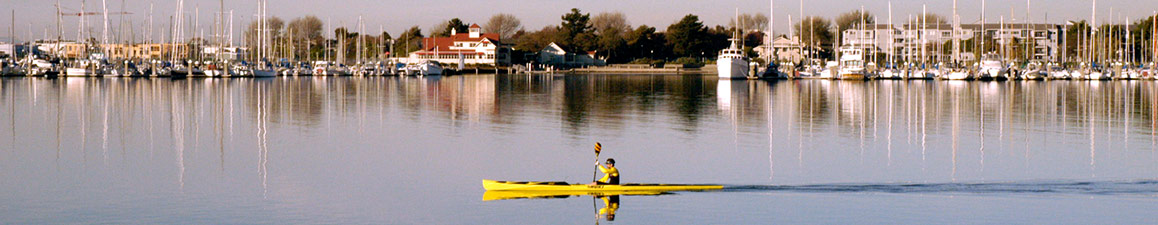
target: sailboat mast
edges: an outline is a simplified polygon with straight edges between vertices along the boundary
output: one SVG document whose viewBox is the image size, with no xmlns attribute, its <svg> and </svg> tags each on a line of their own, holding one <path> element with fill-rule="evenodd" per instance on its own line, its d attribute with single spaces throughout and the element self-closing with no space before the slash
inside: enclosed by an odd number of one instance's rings
<svg viewBox="0 0 1158 225">
<path fill-rule="evenodd" d="M 769 21 L 768 30 L 768 34 L 764 45 L 768 46 L 772 50 L 770 54 L 768 54 L 768 58 L 766 61 L 767 64 L 770 65 L 772 64 L 773 60 L 777 60 L 775 56 L 776 52 L 772 46 L 772 39 L 773 41 L 775 36 L 774 33 L 774 25 L 775 25 L 774 21 L 775 15 L 774 0 L 770 0 L 770 13 L 768 17 Z"/>
<path fill-rule="evenodd" d="M 104 57 L 109 57 L 109 51 L 106 45 L 109 43 L 109 20 L 108 15 L 107 0 L 102 0 L 103 20 L 104 18 L 103 25 L 104 23 L 103 29 L 101 47 Z"/>
<path fill-rule="evenodd" d="M 1031 7 L 1030 0 L 1026 0 L 1026 5 L 1027 7 L 1025 20 L 1026 18 L 1026 32 L 1029 32 L 1028 37 L 1026 52 L 1027 61 L 1035 60 L 1034 53 L 1036 51 L 1032 51 L 1032 50 L 1036 41 L 1035 34 L 1035 30 L 1032 24 L 1032 19 L 1030 15 L 1030 11 Z"/>
<path fill-rule="evenodd" d="M 922 64 L 927 64 L 929 56 L 928 52 L 927 43 L 925 32 L 927 29 L 927 21 L 928 17 L 927 10 L 927 5 L 922 4 L 922 13 L 919 19 L 921 21 L 918 30 L 918 34 L 921 51 L 921 60 Z"/>
<path fill-rule="evenodd" d="M 864 7 L 862 4 L 860 11 L 858 12 L 858 16 L 860 20 L 860 30 L 858 33 L 858 37 L 859 37 L 858 41 L 862 44 L 861 48 L 862 52 L 862 54 L 867 46 L 862 43 L 865 41 L 864 32 L 866 30 L 866 22 L 864 18 L 865 16 L 864 11 Z M 863 53 L 862 55 L 862 61 L 863 59 Z"/>
<path fill-rule="evenodd" d="M 1094 49 L 1092 48 L 1093 42 L 1094 34 L 1096 34 L 1095 27 L 1093 26 L 1096 22 L 1096 0 L 1093 0 L 1091 10 L 1091 19 L 1089 23 L 1090 30 L 1087 47 L 1089 52 L 1087 56 L 1087 60 L 1085 61 L 1092 63 L 1093 59 Z"/>
<path fill-rule="evenodd" d="M 986 1 L 982 0 L 982 6 L 981 15 L 980 22 L 981 20 L 980 36 L 979 40 L 980 40 L 979 52 L 977 61 L 981 59 L 979 58 L 984 55 L 988 50 L 986 46 L 986 40 L 989 38 L 986 38 L 987 33 L 986 26 L 986 16 L 985 18 Z"/>
<path fill-rule="evenodd" d="M 154 43 L 153 34 L 154 36 L 154 25 L 153 8 L 154 6 L 152 2 L 150 1 L 148 17 L 148 22 L 147 37 L 145 37 L 148 43 Z"/>
<path fill-rule="evenodd" d="M 960 51 L 960 44 L 958 40 L 959 29 L 960 23 L 957 8 L 957 0 L 953 0 L 953 23 L 952 32 L 953 50 L 951 58 L 953 64 L 959 63 L 958 55 Z"/>
<path fill-rule="evenodd" d="M 118 17 L 119 23 L 117 35 L 115 38 L 118 42 L 122 42 L 124 38 L 125 34 L 125 27 L 126 25 L 124 20 L 125 12 L 125 0 L 121 0 L 121 8 L 120 13 Z"/>
</svg>

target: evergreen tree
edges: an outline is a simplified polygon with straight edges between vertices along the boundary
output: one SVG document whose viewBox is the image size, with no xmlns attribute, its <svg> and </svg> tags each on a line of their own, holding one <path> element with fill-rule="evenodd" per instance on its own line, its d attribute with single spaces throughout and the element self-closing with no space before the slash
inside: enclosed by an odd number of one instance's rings
<svg viewBox="0 0 1158 225">
<path fill-rule="evenodd" d="M 690 57 L 699 56 L 706 51 L 706 48 L 710 43 L 704 39 L 708 34 L 707 28 L 703 24 L 696 15 L 688 14 L 678 22 L 669 26 L 666 33 L 667 43 L 671 48 L 673 57 Z"/>
</svg>

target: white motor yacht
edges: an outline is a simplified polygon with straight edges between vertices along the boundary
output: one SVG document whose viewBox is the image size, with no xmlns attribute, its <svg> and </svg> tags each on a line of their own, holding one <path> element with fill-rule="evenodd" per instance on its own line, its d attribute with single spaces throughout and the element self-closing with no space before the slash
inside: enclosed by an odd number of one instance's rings
<svg viewBox="0 0 1158 225">
<path fill-rule="evenodd" d="M 1056 64 L 1053 64 L 1047 68 L 1047 71 L 1048 75 L 1047 79 L 1058 79 L 1056 80 L 1065 79 L 1070 79 L 1070 73 L 1067 69 Z"/>
<path fill-rule="evenodd" d="M 1046 70 L 1043 66 L 1041 62 L 1035 62 L 1031 62 L 1026 65 L 1021 76 L 1022 79 L 1031 80 L 1036 80 L 1043 79 L 1049 76 L 1048 72 Z"/>
<path fill-rule="evenodd" d="M 863 49 L 848 46 L 841 49 L 841 60 L 839 72 L 839 78 L 845 80 L 864 80 L 868 78 L 867 71 L 865 66 L 864 53 Z"/>
<path fill-rule="evenodd" d="M 978 79 L 984 80 L 1007 79 L 1009 70 L 1008 70 L 1000 56 L 994 53 L 988 53 L 983 55 L 979 66 L 979 70 L 977 71 Z"/>
<path fill-rule="evenodd" d="M 425 61 L 417 65 L 418 71 L 418 75 L 425 76 L 434 76 L 443 75 L 443 69 L 439 63 L 434 61 Z"/>
<path fill-rule="evenodd" d="M 743 55 L 743 50 L 738 47 L 738 39 L 733 38 L 729 47 L 725 49 L 721 50 L 717 58 L 717 62 L 718 77 L 722 79 L 744 79 L 748 77 L 749 67 L 749 58 Z"/>
</svg>

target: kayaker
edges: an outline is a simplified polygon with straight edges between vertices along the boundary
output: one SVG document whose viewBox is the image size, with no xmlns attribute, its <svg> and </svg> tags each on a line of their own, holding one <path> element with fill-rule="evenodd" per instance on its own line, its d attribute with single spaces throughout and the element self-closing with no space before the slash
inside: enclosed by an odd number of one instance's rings
<svg viewBox="0 0 1158 225">
<path fill-rule="evenodd" d="M 601 172 L 605 174 L 604 176 L 592 184 L 594 185 L 599 185 L 610 184 L 615 185 L 619 184 L 619 172 L 615 166 L 615 159 L 609 158 L 605 161 L 606 167 L 602 166 L 597 163 L 596 164 Z"/>
</svg>

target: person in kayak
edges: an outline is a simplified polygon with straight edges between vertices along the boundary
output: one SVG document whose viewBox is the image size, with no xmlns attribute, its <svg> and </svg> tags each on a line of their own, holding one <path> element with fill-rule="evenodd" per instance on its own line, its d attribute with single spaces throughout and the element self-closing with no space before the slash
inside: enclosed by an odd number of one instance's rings
<svg viewBox="0 0 1158 225">
<path fill-rule="evenodd" d="M 602 166 L 603 165 L 596 164 L 601 172 L 605 174 L 602 178 L 599 179 L 595 182 L 591 185 L 607 185 L 605 184 L 618 185 L 619 183 L 619 172 L 615 165 L 615 159 L 609 158 L 605 161 L 606 167 Z"/>
</svg>

